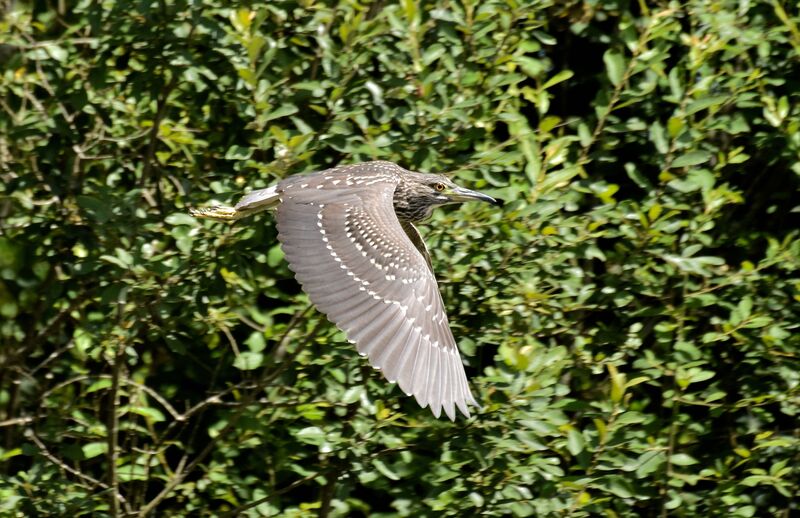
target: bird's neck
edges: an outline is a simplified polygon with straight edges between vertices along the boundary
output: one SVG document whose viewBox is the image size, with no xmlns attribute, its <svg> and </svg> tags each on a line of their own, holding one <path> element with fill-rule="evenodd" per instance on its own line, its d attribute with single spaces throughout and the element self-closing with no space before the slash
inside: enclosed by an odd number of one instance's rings
<svg viewBox="0 0 800 518">
<path fill-rule="evenodd" d="M 417 223 L 422 222 L 430 218 L 432 212 L 434 207 L 430 205 L 420 204 L 415 204 L 404 197 L 395 195 L 394 200 L 394 209 L 397 216 L 400 221 L 411 223 Z"/>
</svg>

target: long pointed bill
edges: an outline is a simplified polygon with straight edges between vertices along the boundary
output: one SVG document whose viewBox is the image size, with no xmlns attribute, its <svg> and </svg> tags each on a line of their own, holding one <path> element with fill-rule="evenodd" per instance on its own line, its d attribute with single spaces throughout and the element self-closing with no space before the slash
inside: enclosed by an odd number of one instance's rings
<svg viewBox="0 0 800 518">
<path fill-rule="evenodd" d="M 447 194 L 453 202 L 481 201 L 486 202 L 496 205 L 502 206 L 504 202 L 503 201 L 477 191 L 472 190 L 460 187 L 453 187 Z"/>
</svg>

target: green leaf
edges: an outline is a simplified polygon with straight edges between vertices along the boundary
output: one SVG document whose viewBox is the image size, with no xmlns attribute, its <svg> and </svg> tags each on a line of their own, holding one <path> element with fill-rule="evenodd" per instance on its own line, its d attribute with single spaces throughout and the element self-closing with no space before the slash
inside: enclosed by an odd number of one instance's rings
<svg viewBox="0 0 800 518">
<path fill-rule="evenodd" d="M 315 445 L 320 445 L 324 443 L 326 439 L 326 434 L 319 426 L 311 426 L 299 430 L 295 435 L 296 438 L 305 443 Z"/>
<path fill-rule="evenodd" d="M 545 90 L 550 88 L 573 77 L 575 73 L 570 70 L 562 70 L 546 81 L 542 87 Z"/>
<path fill-rule="evenodd" d="M 609 371 L 611 382 L 610 399 L 611 397 L 612 402 L 617 403 L 621 402 L 624 396 L 626 387 L 626 378 L 625 374 L 619 372 L 615 365 L 608 363 L 607 367 Z"/>
<path fill-rule="evenodd" d="M 698 463 L 698 461 L 689 455 L 684 453 L 677 453 L 670 456 L 669 460 L 673 465 L 682 466 L 686 466 L 693 465 Z"/>
<path fill-rule="evenodd" d="M 227 160 L 244 160 L 248 159 L 252 156 L 253 150 L 252 148 L 238 145 L 232 145 L 226 152 L 224 158 Z"/>
<path fill-rule="evenodd" d="M 89 394 L 98 391 L 104 390 L 112 386 L 112 379 L 104 378 L 93 383 L 86 389 L 86 393 Z M 88 347 L 83 347 L 84 350 Z"/>
<path fill-rule="evenodd" d="M 264 360 L 264 356 L 261 352 L 245 351 L 240 353 L 233 363 L 234 367 L 241 370 L 253 370 L 262 366 Z"/>
<path fill-rule="evenodd" d="M 247 345 L 250 350 L 254 352 L 259 352 L 263 351 L 266 347 L 266 342 L 265 337 L 263 332 L 259 331 L 256 331 L 251 333 L 245 341 L 245 345 Z"/>
<path fill-rule="evenodd" d="M 725 264 L 722 258 L 711 256 L 685 257 L 670 255 L 663 255 L 664 260 L 676 266 L 682 271 L 699 275 L 706 276 L 712 275 L 707 266 L 720 266 Z"/>
<path fill-rule="evenodd" d="M 639 478 L 644 478 L 658 471 L 665 462 L 666 460 L 666 454 L 662 451 L 645 452 L 638 458 L 638 466 L 636 469 L 636 476 Z"/>
<path fill-rule="evenodd" d="M 144 481 L 148 480 L 148 471 L 144 466 L 133 464 L 128 464 L 117 467 L 117 476 L 120 482 L 124 482 L 125 483 L 133 481 Z"/>
<path fill-rule="evenodd" d="M 611 476 L 604 477 L 603 485 L 605 490 L 621 498 L 631 498 L 634 494 L 634 490 L 632 487 L 630 482 L 625 478 L 620 476 L 613 475 Z"/>
<path fill-rule="evenodd" d="M 669 145 L 664 127 L 656 120 L 650 127 L 649 133 L 650 139 L 654 144 L 659 153 L 664 154 L 669 153 Z"/>
<path fill-rule="evenodd" d="M 81 448 L 83 455 L 83 459 L 91 459 L 100 455 L 105 454 L 108 450 L 108 444 L 105 440 L 101 442 L 92 442 L 84 444 Z"/>
<path fill-rule="evenodd" d="M 710 153 L 703 151 L 692 151 L 678 157 L 672 162 L 671 167 L 675 168 L 691 166 L 702 164 L 707 162 L 711 157 Z"/>
<path fill-rule="evenodd" d="M 773 322 L 773 319 L 767 316 L 756 316 L 749 319 L 745 322 L 744 327 L 749 329 L 765 327 L 769 325 Z"/>
<path fill-rule="evenodd" d="M 265 122 L 284 117 L 297 113 L 298 109 L 295 105 L 291 104 L 284 104 L 279 107 L 268 114 L 264 116 L 263 121 Z"/>
<path fill-rule="evenodd" d="M 11 448 L 13 449 L 4 450 L 0 449 L 0 461 L 6 461 L 13 458 L 24 454 L 22 448 Z M 0 505 L 0 510 L 3 508 L 1 503 Z"/>
<path fill-rule="evenodd" d="M 674 179 L 668 183 L 669 186 L 681 192 L 686 193 L 697 191 L 699 190 L 705 192 L 709 191 L 713 187 L 715 180 L 714 174 L 705 169 L 691 169 L 684 179 Z"/>
<path fill-rule="evenodd" d="M 8 269 L 15 272 L 19 267 L 22 259 L 22 248 L 13 242 L 8 238 L 4 236 L 0 236 L 0 269 Z"/>
<path fill-rule="evenodd" d="M 585 440 L 581 432 L 573 428 L 570 428 L 567 435 L 567 448 L 570 453 L 574 456 L 576 456 L 584 450 L 585 444 Z"/>
<path fill-rule="evenodd" d="M 701 98 L 692 102 L 687 106 L 686 111 L 687 115 L 690 115 L 705 109 L 718 106 L 730 100 L 731 96 L 724 96 L 714 96 Z"/>
<path fill-rule="evenodd" d="M 624 57 L 619 53 L 610 49 L 604 53 L 603 58 L 606 67 L 606 71 L 610 81 L 615 86 L 621 85 L 624 79 L 625 70 L 626 66 Z"/>
<path fill-rule="evenodd" d="M 544 180 L 536 187 L 539 192 L 546 193 L 556 188 L 562 188 L 569 184 L 570 180 L 579 174 L 581 170 L 578 166 L 575 166 L 567 168 L 553 171 L 547 173 Z"/>
<path fill-rule="evenodd" d="M 542 60 L 524 56 L 519 56 L 515 58 L 515 60 L 525 74 L 532 78 L 537 79 L 543 74 L 546 69 L 545 64 Z"/>
<path fill-rule="evenodd" d="M 19 311 L 19 307 L 14 297 L 6 287 L 4 282 L 0 281 L 0 315 L 10 320 L 16 318 Z"/>
<path fill-rule="evenodd" d="M 129 411 L 136 414 L 146 417 L 149 421 L 154 422 L 162 422 L 166 420 L 164 414 L 159 410 L 155 408 L 149 407 L 133 406 L 129 407 Z"/>
<path fill-rule="evenodd" d="M 112 216 L 111 207 L 108 200 L 103 201 L 95 197 L 84 195 L 79 195 L 75 198 L 78 204 L 86 213 L 90 218 L 101 224 L 109 221 Z"/>
<path fill-rule="evenodd" d="M 123 269 L 127 269 L 130 265 L 118 257 L 107 255 L 102 255 L 98 258 L 115 265 Z"/>
<path fill-rule="evenodd" d="M 690 370 L 690 379 L 689 377 L 691 383 L 697 383 L 705 381 L 714 377 L 715 375 L 714 371 L 695 369 Z"/>
<path fill-rule="evenodd" d="M 277 244 L 269 248 L 267 255 L 267 263 L 270 267 L 274 268 L 283 262 L 284 258 L 284 254 L 282 248 Z"/>
<path fill-rule="evenodd" d="M 391 470 L 379 459 L 374 459 L 371 464 L 383 475 L 387 478 L 394 481 L 400 480 L 400 477 L 396 473 Z"/>
<path fill-rule="evenodd" d="M 355 386 L 350 388 L 343 394 L 341 402 L 345 404 L 352 404 L 359 400 L 362 396 L 364 392 L 363 387 Z"/>
<path fill-rule="evenodd" d="M 186 213 L 178 212 L 169 215 L 165 218 L 165 222 L 170 225 L 182 225 L 197 226 L 198 224 L 197 219 Z"/>
</svg>

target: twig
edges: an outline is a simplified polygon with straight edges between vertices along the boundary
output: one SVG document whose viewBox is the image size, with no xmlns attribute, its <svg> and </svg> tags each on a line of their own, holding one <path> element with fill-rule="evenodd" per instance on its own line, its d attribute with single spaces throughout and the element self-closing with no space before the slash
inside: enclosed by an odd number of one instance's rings
<svg viewBox="0 0 800 518">
<path fill-rule="evenodd" d="M 236 339 L 235 339 L 227 326 L 223 324 L 220 328 L 227 339 L 230 345 L 236 359 L 238 359 L 240 355 L 240 351 Z"/>
<path fill-rule="evenodd" d="M 67 465 L 51 453 L 49 451 L 45 445 L 32 428 L 27 428 L 25 432 L 25 436 L 30 439 L 36 446 L 41 454 L 48 460 L 63 470 L 89 483 L 93 488 L 98 487 L 105 489 L 109 489 L 108 485 L 90 476 L 85 474 L 78 470 Z"/>
<path fill-rule="evenodd" d="M 172 491 L 179 484 L 213 451 L 217 443 L 227 435 L 236 425 L 250 404 L 255 401 L 257 393 L 265 386 L 284 371 L 291 364 L 293 360 L 314 338 L 324 323 L 321 319 L 316 326 L 301 344 L 274 371 L 264 374 L 254 388 L 242 398 L 241 405 L 231 417 L 223 429 L 211 439 L 202 451 L 190 462 L 186 465 L 187 455 L 183 456 L 175 473 L 159 493 L 139 511 L 138 518 L 143 518 L 150 514 Z"/>
<path fill-rule="evenodd" d="M 146 385 L 139 383 L 128 378 L 122 380 L 125 384 L 133 386 L 145 392 L 152 397 L 168 411 L 175 420 L 183 420 L 184 416 L 177 412 L 167 400 L 152 388 Z"/>
<path fill-rule="evenodd" d="M 30 423 L 34 421 L 40 417 L 28 416 L 23 417 L 19 417 L 0 421 L 0 427 L 13 426 Z"/>
<path fill-rule="evenodd" d="M 326 478 L 326 482 L 321 491 L 320 500 L 320 506 L 318 514 L 318 518 L 327 518 L 330 512 L 332 500 L 335 494 L 337 477 L 331 472 Z"/>
<path fill-rule="evenodd" d="M 318 476 L 319 476 L 323 473 L 317 472 L 300 479 L 281 489 L 277 490 L 266 496 L 237 508 L 224 514 L 222 514 L 220 518 L 227 518 L 237 516 L 247 510 L 262 504 L 277 496 L 292 490 L 297 487 L 312 480 Z"/>
<path fill-rule="evenodd" d="M 166 438 L 178 423 L 184 423 L 191 417 L 200 412 L 210 405 L 220 405 L 225 404 L 221 398 L 237 390 L 247 390 L 251 389 L 256 390 L 259 386 L 264 387 L 271 380 L 251 385 L 252 381 L 248 380 L 238 383 L 210 396 L 194 405 L 178 416 L 174 416 L 175 420 L 168 425 L 161 437 Z M 283 355 L 278 353 L 282 351 L 288 341 L 289 336 L 291 332 L 311 308 L 312 306 L 308 305 L 301 311 L 296 311 L 286 328 L 276 348 L 276 357 L 279 358 Z M 159 447 L 160 443 L 155 446 Z"/>
<path fill-rule="evenodd" d="M 149 133 L 149 141 L 145 153 L 142 173 L 141 178 L 141 188 L 146 192 L 148 182 L 150 181 L 156 160 L 156 148 L 159 138 L 160 125 L 162 121 L 167 114 L 169 96 L 177 86 L 179 75 L 173 72 L 173 76 L 156 101 L 157 107 L 152 126 Z M 157 175 L 154 182 L 156 197 L 156 203 L 160 210 L 163 209 L 160 185 L 160 179 Z"/>
<path fill-rule="evenodd" d="M 15 353 L 16 357 L 23 357 L 27 355 L 39 341 L 50 335 L 54 328 L 72 312 L 79 307 L 82 303 L 93 295 L 92 293 L 85 294 L 78 296 L 66 307 L 62 309 L 36 334 L 27 334 L 23 346 L 18 349 Z"/>
<path fill-rule="evenodd" d="M 107 439 L 108 447 L 107 457 L 109 466 L 108 471 L 109 485 L 111 489 L 110 500 L 112 517 L 118 517 L 120 512 L 119 497 L 119 482 L 117 474 L 117 463 L 119 455 L 118 448 L 118 437 L 119 417 L 118 412 L 119 402 L 120 368 L 125 349 L 125 343 L 121 341 L 118 345 L 113 358 L 111 379 L 112 383 L 109 396 L 108 421 L 108 435 Z"/>
<path fill-rule="evenodd" d="M 650 37 L 651 32 L 658 22 L 660 16 L 654 16 L 651 23 L 647 25 L 639 38 L 636 47 L 632 50 L 632 55 L 621 80 L 615 87 L 606 109 L 600 117 L 596 125 L 588 143 L 584 146 L 579 156 L 577 164 L 582 166 L 587 163 L 590 150 L 605 127 L 609 117 L 619 101 L 623 90 L 627 87 L 634 70 L 638 58 Z"/>
</svg>

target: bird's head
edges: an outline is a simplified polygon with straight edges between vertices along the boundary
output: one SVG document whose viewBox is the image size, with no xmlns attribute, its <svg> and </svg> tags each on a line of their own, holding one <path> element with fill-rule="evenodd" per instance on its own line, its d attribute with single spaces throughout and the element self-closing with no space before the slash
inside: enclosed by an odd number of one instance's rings
<svg viewBox="0 0 800 518">
<path fill-rule="evenodd" d="M 502 201 L 482 193 L 458 186 L 444 175 L 433 174 L 412 173 L 404 175 L 403 179 L 398 185 L 394 195 L 394 207 L 399 219 L 412 222 L 423 221 L 429 217 L 434 209 L 443 205 L 473 201 L 481 201 L 491 203 L 495 205 L 502 205 Z"/>
</svg>

